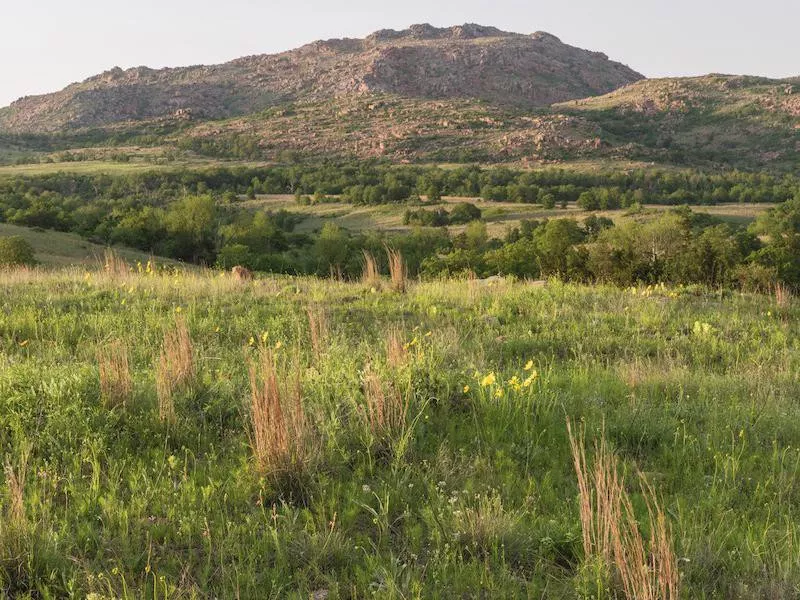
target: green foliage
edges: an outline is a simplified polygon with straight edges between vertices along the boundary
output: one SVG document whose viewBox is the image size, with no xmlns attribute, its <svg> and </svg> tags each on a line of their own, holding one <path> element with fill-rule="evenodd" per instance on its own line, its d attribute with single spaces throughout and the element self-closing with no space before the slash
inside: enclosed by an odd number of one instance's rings
<svg viewBox="0 0 800 600">
<path fill-rule="evenodd" d="M 220 168 L 105 175 L 54 174 L 28 178 L 0 179 L 0 222 L 75 232 L 96 243 L 124 245 L 150 253 L 194 263 L 227 265 L 235 259 L 253 270 L 327 274 L 332 268 L 346 277 L 359 277 L 363 250 L 380 256 L 386 243 L 415 256 L 409 267 L 410 275 L 434 276 L 469 269 L 480 275 L 503 274 L 525 277 L 557 276 L 572 280 L 604 280 L 628 286 L 637 282 L 697 282 L 734 287 L 756 274 L 754 263 L 774 274 L 773 278 L 791 286 L 800 286 L 796 231 L 792 230 L 796 199 L 762 219 L 750 235 L 731 225 L 704 232 L 721 224 L 683 207 L 667 222 L 654 217 L 646 207 L 655 203 L 734 201 L 786 201 L 800 194 L 797 178 L 736 172 L 714 175 L 696 172 L 640 171 L 595 173 L 562 170 L 520 171 L 504 168 L 461 167 L 447 170 L 430 167 L 405 166 L 395 167 L 367 163 L 355 165 L 281 166 L 258 168 Z M 494 214 L 469 202 L 426 208 L 408 208 L 405 224 L 438 227 L 467 223 L 466 231 L 458 235 L 442 232 L 430 240 L 408 234 L 376 232 L 356 235 L 344 229 L 294 230 L 307 216 L 286 211 L 263 211 L 238 200 L 244 195 L 291 193 L 308 203 L 343 202 L 372 205 L 407 201 L 421 191 L 463 197 L 480 193 L 488 198 L 562 205 L 574 201 L 588 210 L 631 207 L 627 214 L 638 222 L 621 224 L 617 232 L 608 219 L 591 215 L 581 224 L 565 222 L 524 223 L 503 242 L 492 237 L 478 219 Z"/>
<path fill-rule="evenodd" d="M 19 236 L 8 236 L 4 237 L 0 237 L 0 267 L 17 266 L 33 266 L 37 262 L 34 255 L 34 250 L 30 243 Z"/>
</svg>

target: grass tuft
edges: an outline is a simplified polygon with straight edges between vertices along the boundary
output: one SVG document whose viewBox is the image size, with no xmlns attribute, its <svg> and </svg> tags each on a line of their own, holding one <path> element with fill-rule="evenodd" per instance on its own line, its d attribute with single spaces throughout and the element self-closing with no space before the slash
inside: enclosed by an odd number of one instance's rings
<svg viewBox="0 0 800 600">
<path fill-rule="evenodd" d="M 591 466 L 587 460 L 585 450 L 585 433 L 582 427 L 575 436 L 568 420 L 567 427 L 579 492 L 580 517 L 584 552 L 594 585 L 602 589 L 609 585 L 620 589 L 628 600 L 676 600 L 678 596 L 678 578 L 677 561 L 672 548 L 671 531 L 653 489 L 640 473 L 641 492 L 647 506 L 650 536 L 646 541 L 642 536 L 632 503 L 619 472 L 618 457 L 608 448 L 604 435 L 594 446 L 595 456 Z"/>
<path fill-rule="evenodd" d="M 408 361 L 409 354 L 407 345 L 403 342 L 404 338 L 399 330 L 395 329 L 390 329 L 387 334 L 386 342 L 387 362 L 392 369 L 397 369 L 405 365 Z"/>
<path fill-rule="evenodd" d="M 309 325 L 310 338 L 313 354 L 318 361 L 324 351 L 328 341 L 329 332 L 327 314 L 320 306 L 310 306 L 306 309 Z"/>
<path fill-rule="evenodd" d="M 299 368 L 295 366 L 291 377 L 279 373 L 273 352 L 263 346 L 259 351 L 258 361 L 250 361 L 249 375 L 251 398 L 251 419 L 250 434 L 251 446 L 256 467 L 260 473 L 274 476 L 291 475 L 302 471 L 311 455 L 312 447 L 311 429 L 303 407 Z"/>
<path fill-rule="evenodd" d="M 103 262 L 103 269 L 105 273 L 113 278 L 127 276 L 131 270 L 127 262 L 112 248 L 107 248 L 104 253 Z"/>
<path fill-rule="evenodd" d="M 362 270 L 362 282 L 366 285 L 373 287 L 377 287 L 380 282 L 380 274 L 377 262 L 374 256 L 369 251 L 363 250 L 364 264 Z"/>
<path fill-rule="evenodd" d="M 387 248 L 387 254 L 389 262 L 390 277 L 392 284 L 392 288 L 397 292 L 404 293 L 407 288 L 407 281 L 408 277 L 407 270 L 404 260 L 400 251 Z"/>
<path fill-rule="evenodd" d="M 27 517 L 24 500 L 24 492 L 27 474 L 27 464 L 30 450 L 24 449 L 20 454 L 19 459 L 15 467 L 7 457 L 4 468 L 7 492 L 7 505 L 3 524 L 4 536 L 10 533 L 19 534 L 25 531 L 27 523 Z"/>
<path fill-rule="evenodd" d="M 780 283 L 776 283 L 774 287 L 774 293 L 776 304 L 780 308 L 786 308 L 790 305 L 792 296 L 791 290 L 786 286 Z"/>
<path fill-rule="evenodd" d="M 385 385 L 381 378 L 372 368 L 368 367 L 365 372 L 363 380 L 363 387 L 366 406 L 364 416 L 370 431 L 375 438 L 381 440 L 394 439 L 398 436 L 402 436 L 406 429 L 409 406 L 408 400 L 390 383 Z"/>
<path fill-rule="evenodd" d="M 176 417 L 174 402 L 175 393 L 191 389 L 195 385 L 196 374 L 193 343 L 185 319 L 176 315 L 174 328 L 167 330 L 164 335 L 162 347 L 157 366 L 156 379 L 160 420 L 167 422 L 174 422 Z"/>
<path fill-rule="evenodd" d="M 130 370 L 127 345 L 121 340 L 114 340 L 98 348 L 97 357 L 99 372 L 101 397 L 105 406 L 110 407 L 125 407 L 132 396 L 133 386 Z"/>
</svg>

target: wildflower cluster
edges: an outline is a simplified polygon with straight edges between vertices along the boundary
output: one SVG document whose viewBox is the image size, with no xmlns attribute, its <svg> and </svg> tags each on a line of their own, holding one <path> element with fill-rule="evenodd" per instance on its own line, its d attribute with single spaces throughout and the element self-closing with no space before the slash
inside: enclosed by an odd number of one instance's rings
<svg viewBox="0 0 800 600">
<path fill-rule="evenodd" d="M 640 288 L 636 286 L 628 287 L 628 291 L 631 295 L 641 297 L 648 298 L 656 295 L 671 298 L 678 298 L 680 294 L 679 290 L 673 289 L 668 289 L 666 285 L 663 282 L 661 283 Z"/>
<path fill-rule="evenodd" d="M 695 336 L 708 336 L 714 333 L 714 327 L 710 324 L 705 322 L 695 321 L 692 331 Z"/>
<path fill-rule="evenodd" d="M 156 265 L 152 260 L 148 260 L 146 264 L 143 265 L 142 261 L 137 261 L 136 266 L 136 270 L 138 274 L 155 275 L 156 271 Z"/>
<path fill-rule="evenodd" d="M 487 391 L 493 397 L 499 399 L 504 397 L 509 392 L 519 393 L 530 388 L 539 376 L 533 362 L 529 360 L 523 368 L 523 372 L 518 375 L 514 375 L 504 382 L 500 380 L 494 371 L 483 374 L 476 371 L 474 377 L 480 389 Z M 468 393 L 471 389 L 470 385 L 465 385 L 463 389 L 464 394 Z"/>
</svg>

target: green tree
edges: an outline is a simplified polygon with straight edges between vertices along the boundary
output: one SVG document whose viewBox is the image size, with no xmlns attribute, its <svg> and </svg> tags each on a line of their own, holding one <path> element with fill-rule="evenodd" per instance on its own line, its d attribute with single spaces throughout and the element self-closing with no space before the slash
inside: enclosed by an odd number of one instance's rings
<svg viewBox="0 0 800 600">
<path fill-rule="evenodd" d="M 536 230 L 536 236 L 537 254 L 542 276 L 559 275 L 566 277 L 580 277 L 584 268 L 582 264 L 583 258 L 578 252 L 575 246 L 583 241 L 585 234 L 576 221 L 569 219 L 556 219 L 548 221 L 543 227 Z"/>
<path fill-rule="evenodd" d="M 752 229 L 753 233 L 763 236 L 767 241 L 767 246 L 756 252 L 753 257 L 758 263 L 775 270 L 780 280 L 796 287 L 800 286 L 800 192 L 795 198 L 775 207 L 757 220 Z"/>
<path fill-rule="evenodd" d="M 450 211 L 449 218 L 450 224 L 466 224 L 480 219 L 482 215 L 482 211 L 472 203 L 462 202 L 455 205 L 453 209 Z"/>
<path fill-rule="evenodd" d="M 20 236 L 10 236 L 8 237 L 0 237 L 0 266 L 34 266 L 37 262 L 34 255 L 34 250 L 30 243 Z"/>
<path fill-rule="evenodd" d="M 334 223 L 329 222 L 324 224 L 322 229 L 314 245 L 314 254 L 318 266 L 317 270 L 319 274 L 328 274 L 332 268 L 337 269 L 341 268 L 346 264 L 349 252 L 349 235 L 340 227 Z"/>
<path fill-rule="evenodd" d="M 204 262 L 212 264 L 215 253 L 215 248 L 217 221 L 216 210 L 212 196 L 188 196 L 174 203 L 167 212 L 166 219 L 167 232 L 170 238 L 169 242 L 172 256 L 196 263 Z"/>
</svg>

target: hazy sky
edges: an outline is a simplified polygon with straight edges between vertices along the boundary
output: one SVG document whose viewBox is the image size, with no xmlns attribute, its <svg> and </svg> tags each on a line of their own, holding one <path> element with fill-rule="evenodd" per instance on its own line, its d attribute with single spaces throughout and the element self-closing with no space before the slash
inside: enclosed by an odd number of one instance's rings
<svg viewBox="0 0 800 600">
<path fill-rule="evenodd" d="M 409 24 L 428 22 L 441 27 L 472 22 L 523 33 L 546 30 L 570 44 L 603 52 L 650 77 L 709 73 L 743 73 L 782 77 L 800 75 L 800 0 L 440 0 L 292 0 L 281 2 L 258 2 L 254 0 L 30 0 L 26 2 L 0 0 L 0 107 L 23 95 L 53 91 L 115 66 L 177 66 L 221 62 L 245 55 L 282 51 L 318 39 L 337 37 L 361 37 L 381 28 L 405 29 Z"/>
</svg>

